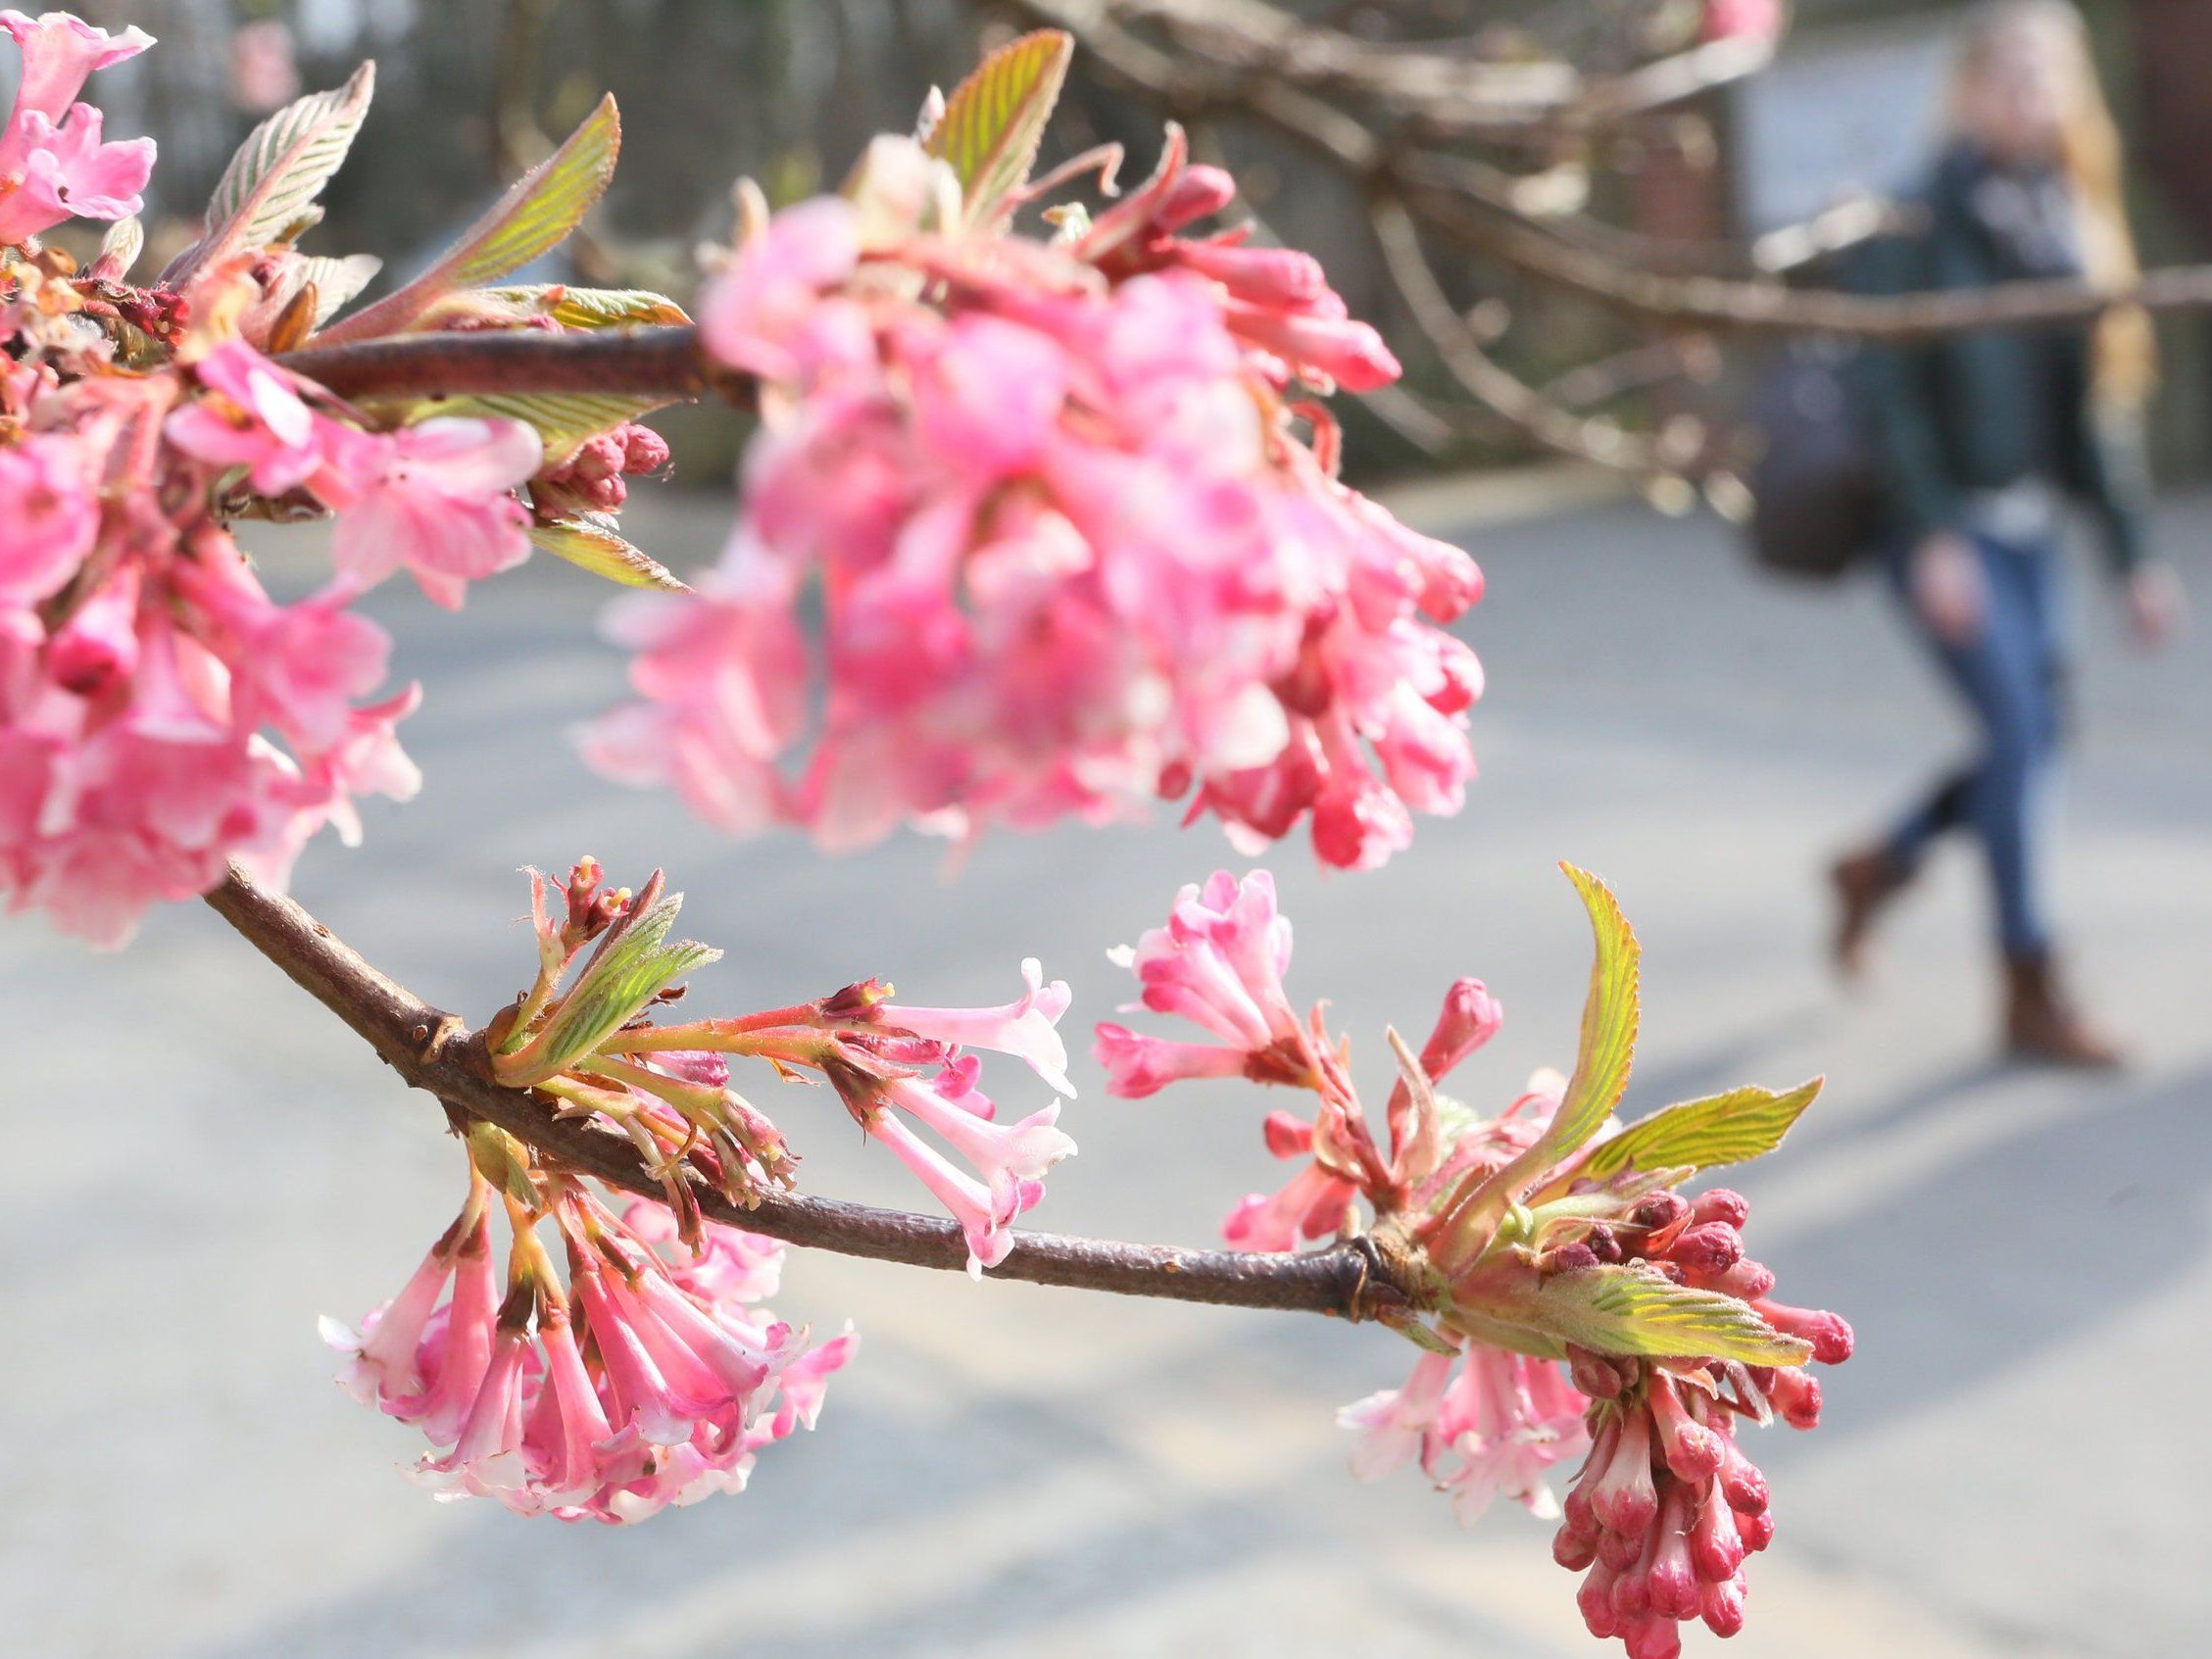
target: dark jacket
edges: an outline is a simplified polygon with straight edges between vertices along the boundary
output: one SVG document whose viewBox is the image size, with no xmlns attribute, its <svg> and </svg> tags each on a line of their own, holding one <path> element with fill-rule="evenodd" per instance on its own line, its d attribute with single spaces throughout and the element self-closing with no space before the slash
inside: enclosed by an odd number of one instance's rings
<svg viewBox="0 0 2212 1659">
<path fill-rule="evenodd" d="M 1938 530 L 1961 528 L 1965 497 L 2039 476 L 2086 504 L 2096 517 L 2114 569 L 2124 572 L 2142 558 L 2142 519 L 2149 493 L 2138 421 L 2094 410 L 2089 387 L 2089 330 L 2085 324 L 2045 328 L 1961 331 L 1864 351 L 1860 365 L 1862 406 L 1894 530 L 1913 541 Z M 2011 279 L 2080 275 L 2081 266 L 2065 192 L 2057 180 L 2000 173 L 1963 146 L 1945 153 L 1917 200 L 1924 213 L 1915 229 L 1867 245 L 1856 260 L 1851 286 L 1874 295 L 1977 288 Z"/>
</svg>

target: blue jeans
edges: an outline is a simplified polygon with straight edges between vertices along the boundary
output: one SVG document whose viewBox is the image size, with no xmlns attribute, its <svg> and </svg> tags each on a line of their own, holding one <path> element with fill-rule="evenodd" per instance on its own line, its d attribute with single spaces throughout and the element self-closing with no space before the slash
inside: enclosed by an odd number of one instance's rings
<svg viewBox="0 0 2212 1659">
<path fill-rule="evenodd" d="M 1950 829 L 1968 829 L 1981 843 L 1991 876 L 1999 940 L 2009 952 L 2041 952 L 2050 943 L 2043 889 L 2049 808 L 2061 737 L 2065 646 L 2062 550 L 2051 541 L 2016 547 L 1975 535 L 1986 580 L 1986 610 L 1979 635 L 1960 646 L 1937 637 L 1911 599 L 1904 553 L 1890 561 L 1892 580 L 1910 617 L 1982 729 L 1982 751 L 1973 761 L 1947 775 L 1892 828 L 1887 852 L 1899 870 L 1911 871 L 1933 840 Z"/>
</svg>

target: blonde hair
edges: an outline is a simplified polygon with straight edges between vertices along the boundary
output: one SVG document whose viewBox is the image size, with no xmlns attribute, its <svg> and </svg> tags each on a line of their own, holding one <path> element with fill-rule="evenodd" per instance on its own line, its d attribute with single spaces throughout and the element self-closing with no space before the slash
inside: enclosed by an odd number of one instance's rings
<svg viewBox="0 0 2212 1659">
<path fill-rule="evenodd" d="M 2141 269 L 2126 211 L 2122 140 L 2119 129 L 2100 86 L 2083 16 L 2069 0 L 1983 0 L 1971 10 L 1962 28 L 1950 77 L 1951 121 L 1957 127 L 1967 85 L 1988 69 L 1998 44 L 2018 31 L 2035 30 L 2057 54 L 2067 80 L 2059 158 L 2075 198 L 2087 279 L 2097 288 L 2117 293 L 2135 287 Z M 2148 315 L 2137 305 L 2108 311 L 2096 323 L 2091 348 L 2092 392 L 2100 405 L 2124 409 L 2139 405 L 2155 386 L 2158 373 L 2156 342 Z"/>
</svg>

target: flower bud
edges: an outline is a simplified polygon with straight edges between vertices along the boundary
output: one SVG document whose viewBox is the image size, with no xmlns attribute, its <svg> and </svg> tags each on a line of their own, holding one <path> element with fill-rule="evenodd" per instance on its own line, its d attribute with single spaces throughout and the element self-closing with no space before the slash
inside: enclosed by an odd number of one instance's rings
<svg viewBox="0 0 2212 1659">
<path fill-rule="evenodd" d="M 1794 1428 L 1806 1431 L 1817 1427 L 1821 1411 L 1822 1393 L 1819 1382 L 1799 1367 L 1779 1369 L 1768 1391 L 1774 1409 Z"/>
<path fill-rule="evenodd" d="M 1600 1639 L 1611 1637 L 1618 1633 L 1620 1626 L 1612 1606 L 1612 1592 L 1616 1575 L 1613 1568 L 1601 1561 L 1592 1568 L 1577 1589 L 1576 1598 L 1578 1608 L 1590 1633 Z"/>
<path fill-rule="evenodd" d="M 1810 1342 L 1813 1347 L 1813 1358 L 1820 1363 L 1834 1365 L 1848 1360 L 1854 1345 L 1854 1336 L 1850 1325 L 1839 1315 L 1823 1310 L 1805 1309 L 1761 1299 L 1751 1303 L 1754 1310 L 1778 1331 Z"/>
<path fill-rule="evenodd" d="M 1741 1633 L 1745 1619 L 1745 1583 L 1740 1575 L 1721 1582 L 1705 1584 L 1700 1589 L 1698 1614 L 1715 1635 L 1725 1638 Z"/>
<path fill-rule="evenodd" d="M 1700 1578 L 1709 1583 L 1724 1583 L 1738 1572 L 1746 1550 L 1733 1512 L 1717 1488 L 1709 1488 L 1693 1523 L 1690 1543 L 1693 1562 Z"/>
<path fill-rule="evenodd" d="M 1722 1222 L 1741 1231 L 1748 1216 L 1748 1203 L 1742 1194 L 1723 1188 L 1710 1190 L 1696 1196 L 1692 1201 L 1692 1219 L 1694 1224 L 1701 1225 L 1710 1222 Z"/>
<path fill-rule="evenodd" d="M 1657 1497 L 1651 1475 L 1648 1419 L 1644 1412 L 1628 1412 L 1622 1419 L 1619 1439 L 1612 1457 L 1591 1494 L 1596 1515 L 1609 1532 L 1629 1537 L 1641 1537 L 1650 1527 L 1657 1513 Z"/>
<path fill-rule="evenodd" d="M 1714 1221 L 1691 1226 L 1677 1238 L 1667 1254 L 1692 1274 L 1713 1275 L 1724 1272 L 1742 1259 L 1744 1252 L 1743 1238 L 1736 1228 L 1724 1222 Z"/>
</svg>

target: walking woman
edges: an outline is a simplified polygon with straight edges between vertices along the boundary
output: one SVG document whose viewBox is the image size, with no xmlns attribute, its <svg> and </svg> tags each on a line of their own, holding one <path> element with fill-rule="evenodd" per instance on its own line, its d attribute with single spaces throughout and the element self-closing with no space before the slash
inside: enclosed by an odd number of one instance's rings
<svg viewBox="0 0 2212 1659">
<path fill-rule="evenodd" d="M 1910 882 L 1931 843 L 1952 830 L 1975 837 L 1988 865 L 2002 959 L 2006 1045 L 2019 1057 L 2087 1067 L 2118 1064 L 2119 1050 L 2069 1000 L 2054 969 L 2047 897 L 2047 811 L 2062 730 L 2066 649 L 2062 539 L 2069 497 L 2093 514 L 2133 630 L 2145 645 L 2162 644 L 2181 623 L 2181 592 L 2169 567 L 2150 561 L 2143 539 L 2147 482 L 2140 454 L 2139 410 L 2156 371 L 2147 317 L 2127 308 L 2076 328 L 1954 333 L 1863 355 L 1865 413 L 1892 516 L 1889 568 L 1905 610 L 1980 727 L 1980 754 L 1935 785 L 1879 838 L 1834 866 L 1839 965 L 1856 973 L 1875 918 Z M 1923 225 L 1868 251 L 1866 286 L 1878 292 L 1977 288 L 2013 279 L 2074 277 L 2117 289 L 2137 275 L 2136 254 L 2122 206 L 2119 138 L 2095 79 L 2081 18 L 2065 0 L 1991 0 L 1969 14 L 1951 75 L 1948 139 L 1922 193 Z"/>
</svg>

